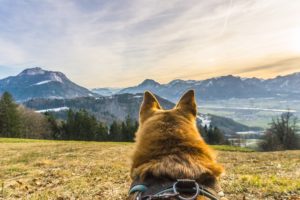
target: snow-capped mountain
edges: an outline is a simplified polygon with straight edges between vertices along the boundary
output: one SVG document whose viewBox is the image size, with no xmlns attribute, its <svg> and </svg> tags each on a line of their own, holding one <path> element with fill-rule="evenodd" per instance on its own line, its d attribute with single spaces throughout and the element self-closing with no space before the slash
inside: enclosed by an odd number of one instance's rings
<svg viewBox="0 0 300 200">
<path fill-rule="evenodd" d="M 277 76 L 276 78 L 267 80 L 265 81 L 266 85 L 266 87 L 268 90 L 281 91 L 297 93 L 300 93 L 300 72 L 296 73 L 294 73 L 289 75 L 283 76 Z"/>
<path fill-rule="evenodd" d="M 137 86 L 122 89 L 119 93 L 140 93 L 146 90 L 149 90 L 162 97 L 175 101 L 188 89 L 193 89 L 196 91 L 197 99 L 219 99 L 242 98 L 278 97 L 286 96 L 287 97 L 291 96 L 300 98 L 300 73 L 296 73 L 284 76 L 281 76 L 271 79 L 245 78 L 229 75 L 199 81 L 193 80 L 174 80 L 166 84 L 161 84 L 153 80 L 147 79 Z"/>
<path fill-rule="evenodd" d="M 203 80 L 183 80 L 177 79 L 165 84 L 161 84 L 153 80 L 149 79 L 144 80 L 142 83 L 136 86 L 121 89 L 119 88 L 96 88 L 91 91 L 72 82 L 61 72 L 48 71 L 38 67 L 26 69 L 19 74 L 15 76 L 8 77 L 4 79 L 0 80 L 0 96 L 5 90 L 11 93 L 17 101 L 23 101 L 34 98 L 70 98 L 92 96 L 96 95 L 109 96 L 116 94 L 132 93 L 130 94 L 142 93 L 146 90 L 149 90 L 158 95 L 171 101 L 176 102 L 185 91 L 189 89 L 195 89 L 198 100 L 208 99 L 215 100 L 237 98 L 257 98 L 266 97 L 293 98 L 300 99 L 300 73 L 291 74 L 270 79 L 248 78 L 243 78 L 236 76 L 229 75 Z"/>
<path fill-rule="evenodd" d="M 63 73 L 59 72 L 50 71 L 44 70 L 41 68 L 37 67 L 33 68 L 26 69 L 17 75 L 8 77 L 4 79 L 0 80 L 0 94 L 6 91 L 10 92 L 17 101 L 23 101 L 34 98 L 69 98 L 89 96 L 95 95 L 91 91 L 74 83 L 67 78 Z"/>
<path fill-rule="evenodd" d="M 174 80 L 166 84 L 160 84 L 152 80 L 154 82 L 157 84 L 145 84 L 151 82 L 150 80 L 147 80 L 137 86 L 123 89 L 118 93 L 139 93 L 145 90 L 149 90 L 160 96 L 164 98 L 170 99 L 173 101 L 177 101 L 180 96 L 188 89 L 194 89 L 196 92 L 197 98 L 202 99 L 217 99 L 238 98 L 253 97 L 259 96 L 263 96 L 267 95 L 264 89 L 259 86 L 255 86 L 246 82 L 244 82 L 241 78 L 232 76 L 225 76 L 198 81 L 192 80 L 185 81 L 183 80 Z"/>
</svg>

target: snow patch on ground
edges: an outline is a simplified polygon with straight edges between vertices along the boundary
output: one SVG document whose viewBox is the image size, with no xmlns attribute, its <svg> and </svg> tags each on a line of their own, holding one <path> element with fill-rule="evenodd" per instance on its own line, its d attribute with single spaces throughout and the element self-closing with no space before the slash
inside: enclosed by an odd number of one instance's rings
<svg viewBox="0 0 300 200">
<path fill-rule="evenodd" d="M 239 131 L 241 132 L 236 132 L 236 134 L 241 135 L 263 135 L 264 133 L 264 131 Z"/>
<path fill-rule="evenodd" d="M 69 110 L 69 107 L 59 107 L 57 108 L 53 108 L 47 109 L 39 110 L 35 111 L 39 113 L 52 112 L 57 112 L 67 110 Z"/>
<path fill-rule="evenodd" d="M 202 127 L 207 126 L 209 129 L 211 122 L 211 120 L 209 116 L 207 115 L 199 114 L 198 116 L 197 114 L 197 118 L 201 121 L 201 126 L 204 126 Z"/>
</svg>

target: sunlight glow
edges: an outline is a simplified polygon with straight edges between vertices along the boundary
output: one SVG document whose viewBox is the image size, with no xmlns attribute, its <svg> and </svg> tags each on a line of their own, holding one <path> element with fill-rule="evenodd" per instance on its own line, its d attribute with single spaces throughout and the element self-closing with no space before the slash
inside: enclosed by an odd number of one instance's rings
<svg viewBox="0 0 300 200">
<path fill-rule="evenodd" d="M 288 36 L 288 45 L 290 46 L 291 50 L 295 52 L 296 53 L 300 53 L 300 29 L 296 29 L 298 30 L 293 31 L 293 33 Z"/>
</svg>

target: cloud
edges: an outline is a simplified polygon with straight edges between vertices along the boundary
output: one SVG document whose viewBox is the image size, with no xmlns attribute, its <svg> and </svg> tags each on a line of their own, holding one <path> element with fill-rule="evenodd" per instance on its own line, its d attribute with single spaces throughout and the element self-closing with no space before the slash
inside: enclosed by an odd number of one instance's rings
<svg viewBox="0 0 300 200">
<path fill-rule="evenodd" d="M 77 82 L 87 87 L 118 86 L 132 85 L 146 78 L 154 78 L 162 82 L 166 82 L 176 77 L 197 78 L 239 71 L 245 73 L 251 63 L 273 53 L 299 53 L 290 48 L 291 40 L 289 36 L 296 35 L 300 32 L 295 28 L 300 26 L 298 9 L 300 2 L 292 1 L 288 3 L 278 0 L 248 0 L 244 1 L 224 0 L 201 1 L 197 0 L 185 1 L 141 1 L 137 0 L 101 1 L 92 0 L 83 2 L 79 0 L 57 1 L 46 0 L 42 1 L 20 1 L 0 0 L 0 65 L 20 68 L 40 65 L 49 69 L 62 71 Z M 5 69 L 0 75 L 9 75 L 10 71 Z"/>
</svg>

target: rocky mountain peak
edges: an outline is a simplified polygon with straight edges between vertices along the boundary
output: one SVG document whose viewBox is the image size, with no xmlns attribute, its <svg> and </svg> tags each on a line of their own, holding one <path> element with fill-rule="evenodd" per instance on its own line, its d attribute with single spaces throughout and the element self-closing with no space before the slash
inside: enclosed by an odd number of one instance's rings
<svg viewBox="0 0 300 200">
<path fill-rule="evenodd" d="M 160 84 L 152 79 L 146 79 L 138 86 L 153 86 L 160 85 Z"/>
<path fill-rule="evenodd" d="M 36 67 L 32 68 L 28 68 L 24 70 L 19 74 L 18 75 L 18 76 L 29 75 L 38 75 L 45 74 L 46 71 L 44 70 L 40 67 Z"/>
</svg>

